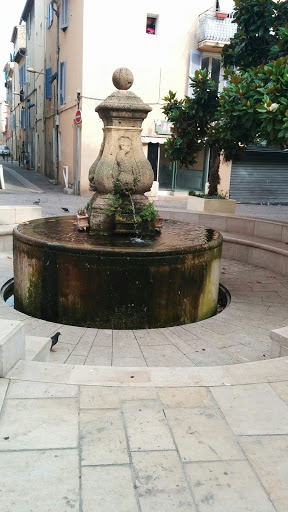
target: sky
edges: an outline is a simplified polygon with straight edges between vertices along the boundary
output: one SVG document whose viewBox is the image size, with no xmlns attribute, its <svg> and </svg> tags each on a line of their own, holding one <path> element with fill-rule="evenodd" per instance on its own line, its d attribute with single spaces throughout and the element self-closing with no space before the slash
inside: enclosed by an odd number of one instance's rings
<svg viewBox="0 0 288 512">
<path fill-rule="evenodd" d="M 5 64 L 10 58 L 10 52 L 11 54 L 14 46 L 10 43 L 13 29 L 15 25 L 18 25 L 25 5 L 27 0 L 8 0 L 5 4 L 3 0 L 1 2 L 0 30 L 0 100 L 6 99 L 5 87 L 4 86 L 5 77 L 3 71 Z"/>
</svg>

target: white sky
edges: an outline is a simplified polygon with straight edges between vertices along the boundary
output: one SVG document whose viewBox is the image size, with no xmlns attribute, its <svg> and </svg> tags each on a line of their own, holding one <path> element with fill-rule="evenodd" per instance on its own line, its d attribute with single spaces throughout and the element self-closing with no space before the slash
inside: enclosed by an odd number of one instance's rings
<svg viewBox="0 0 288 512">
<path fill-rule="evenodd" d="M 13 28 L 16 25 L 18 25 L 26 2 L 26 0 L 9 0 L 7 1 L 1 0 L 0 31 L 0 99 L 6 99 L 5 87 L 4 86 L 5 76 L 3 72 L 4 65 L 10 58 L 10 52 L 12 54 L 13 46 L 10 42 L 12 34 Z"/>
<path fill-rule="evenodd" d="M 220 9 L 224 11 L 222 12 L 232 12 L 232 11 L 234 7 L 234 0 L 221 0 L 219 1 L 220 5 Z"/>
</svg>

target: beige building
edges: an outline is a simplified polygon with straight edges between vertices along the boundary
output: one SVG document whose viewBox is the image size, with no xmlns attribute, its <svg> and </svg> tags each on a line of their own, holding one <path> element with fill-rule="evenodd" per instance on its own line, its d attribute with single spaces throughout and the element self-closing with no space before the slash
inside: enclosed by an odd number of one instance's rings
<svg viewBox="0 0 288 512">
<path fill-rule="evenodd" d="M 128 0 L 124 4 L 107 2 L 96 3 L 92 0 L 63 0 L 58 4 L 60 25 L 59 42 L 58 91 L 64 90 L 58 95 L 59 113 L 58 141 L 59 151 L 59 180 L 64 186 L 63 167 L 68 168 L 70 186 L 75 186 L 75 176 L 77 172 L 80 192 L 84 195 L 88 190 L 88 172 L 99 151 L 102 139 L 102 123 L 94 109 L 114 88 L 111 81 L 112 72 L 117 68 L 124 66 L 130 68 L 134 75 L 133 91 L 153 108 L 143 126 L 142 141 L 147 155 L 152 164 L 155 178 L 161 191 L 204 189 L 207 177 L 208 156 L 201 155 L 193 169 L 178 169 L 177 176 L 173 175 L 171 163 L 165 156 L 163 144 L 170 132 L 162 112 L 163 99 L 170 89 L 177 92 L 179 98 L 189 93 L 188 77 L 197 67 L 208 66 L 212 74 L 217 73 L 221 82 L 220 57 L 221 47 L 229 40 L 235 29 L 230 16 L 224 19 L 216 18 L 216 4 L 210 11 L 211 0 L 198 3 L 181 0 L 176 5 L 174 1 L 147 0 L 140 3 Z M 77 108 L 77 91 L 81 98 L 80 105 L 83 120 L 80 130 L 79 157 L 77 170 L 77 128 L 74 119 Z M 56 21 L 54 17 L 51 27 L 47 39 L 47 64 L 49 59 L 49 50 L 55 40 Z M 194 66 L 195 54 L 199 58 Z M 50 63 L 56 57 L 52 53 Z M 54 63 L 52 74 L 57 70 Z"/>
<path fill-rule="evenodd" d="M 32 165 L 51 179 L 62 184 L 63 188 L 78 192 L 84 195 L 89 194 L 88 171 L 98 154 L 102 140 L 102 123 L 94 108 L 114 90 L 111 79 L 113 71 L 120 67 L 129 67 L 134 75 L 133 91 L 153 108 L 143 124 L 142 140 L 144 149 L 153 167 L 155 181 L 161 193 L 170 193 L 192 189 L 204 190 L 207 179 L 208 155 L 201 154 L 194 168 L 173 170 L 170 161 L 165 157 L 163 144 L 170 132 L 162 111 L 163 99 L 170 89 L 176 91 L 179 98 L 190 93 L 188 76 L 200 67 L 208 67 L 213 77 L 221 81 L 220 52 L 235 30 L 230 13 L 233 0 L 192 2 L 185 0 L 173 1 L 152 0 L 117 2 L 96 2 L 92 0 L 26 0 L 21 19 L 26 22 L 26 68 L 25 101 L 26 129 L 25 146 L 28 150 Z M 230 168 L 226 166 L 220 187 L 224 191 L 229 187 L 229 181 L 224 179 Z M 76 126 L 75 115 L 79 108 L 82 112 L 82 123 Z M 226 15 L 220 19 L 217 15 L 219 9 Z M 32 67 L 37 73 L 27 72 Z"/>
</svg>

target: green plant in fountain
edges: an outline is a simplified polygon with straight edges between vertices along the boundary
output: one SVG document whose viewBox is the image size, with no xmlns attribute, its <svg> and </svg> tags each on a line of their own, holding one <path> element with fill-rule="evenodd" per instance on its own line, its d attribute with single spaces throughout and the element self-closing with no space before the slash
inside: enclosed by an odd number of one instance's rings
<svg viewBox="0 0 288 512">
<path fill-rule="evenodd" d="M 149 202 L 141 212 L 140 215 L 140 217 L 142 221 L 151 222 L 156 220 L 158 216 L 158 212 L 155 208 L 153 204 Z"/>
<path fill-rule="evenodd" d="M 138 176 L 134 176 L 132 182 L 122 182 L 116 179 L 113 184 L 113 195 L 122 197 L 123 196 L 130 196 L 130 195 L 135 193 L 139 182 L 139 180 Z"/>
<path fill-rule="evenodd" d="M 122 182 L 116 179 L 113 184 L 113 194 L 110 195 L 109 198 L 110 207 L 105 210 L 105 214 L 109 216 L 113 216 L 117 221 L 126 220 L 128 216 L 133 221 L 139 222 L 142 220 L 138 215 L 134 217 L 134 212 L 132 202 L 132 195 L 136 190 L 138 185 L 139 179 L 137 176 L 134 176 L 133 181 L 128 183 L 129 182 Z"/>
<path fill-rule="evenodd" d="M 77 214 L 80 216 L 84 216 L 88 215 L 90 218 L 91 213 L 92 205 L 91 201 L 88 201 L 86 205 L 84 207 L 80 208 L 77 210 Z"/>
</svg>

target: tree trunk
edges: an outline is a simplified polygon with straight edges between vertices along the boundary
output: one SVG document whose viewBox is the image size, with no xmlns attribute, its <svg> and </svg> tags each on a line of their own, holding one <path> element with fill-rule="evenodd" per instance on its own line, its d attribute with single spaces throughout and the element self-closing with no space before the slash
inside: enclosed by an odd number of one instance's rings
<svg viewBox="0 0 288 512">
<path fill-rule="evenodd" d="M 220 151 L 216 148 L 211 148 L 210 154 L 209 171 L 209 186 L 208 195 L 211 196 L 217 195 L 218 191 L 218 186 L 220 183 L 219 171 L 220 163 Z"/>
</svg>

